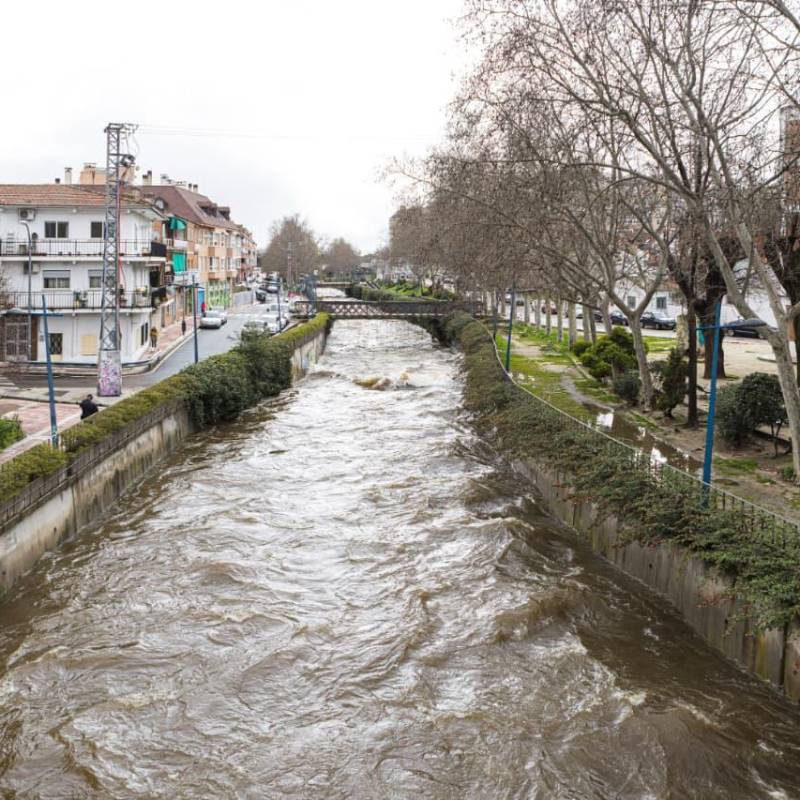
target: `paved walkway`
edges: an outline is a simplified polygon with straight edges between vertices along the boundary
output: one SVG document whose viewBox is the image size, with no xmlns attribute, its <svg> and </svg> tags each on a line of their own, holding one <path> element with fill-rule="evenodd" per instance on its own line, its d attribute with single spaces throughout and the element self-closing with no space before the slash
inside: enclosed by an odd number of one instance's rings
<svg viewBox="0 0 800 800">
<path fill-rule="evenodd" d="M 31 400 L 1 399 L 0 404 L 0 416 L 7 418 L 17 417 L 25 434 L 25 438 L 0 452 L 0 463 L 6 462 L 20 453 L 36 445 L 50 440 L 50 427 L 49 404 Z M 56 415 L 59 432 L 75 424 L 80 418 L 80 408 L 74 404 L 59 402 L 56 406 Z"/>
</svg>

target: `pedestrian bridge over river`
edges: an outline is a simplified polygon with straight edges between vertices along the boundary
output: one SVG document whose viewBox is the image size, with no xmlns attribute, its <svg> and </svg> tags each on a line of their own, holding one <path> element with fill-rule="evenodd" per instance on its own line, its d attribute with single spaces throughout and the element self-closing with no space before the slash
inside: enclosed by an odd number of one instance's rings
<svg viewBox="0 0 800 800">
<path fill-rule="evenodd" d="M 442 318 L 458 310 L 466 311 L 474 315 L 480 315 L 483 310 L 482 304 L 427 300 L 421 301 L 367 301 L 348 299 L 322 299 L 314 303 L 303 301 L 295 303 L 295 314 L 302 317 L 309 317 L 318 312 L 329 313 L 333 319 L 399 319 Z"/>
</svg>

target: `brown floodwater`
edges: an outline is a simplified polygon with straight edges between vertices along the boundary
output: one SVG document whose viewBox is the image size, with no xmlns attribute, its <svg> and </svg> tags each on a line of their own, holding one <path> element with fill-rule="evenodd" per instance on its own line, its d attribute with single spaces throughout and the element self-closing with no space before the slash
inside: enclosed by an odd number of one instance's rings
<svg viewBox="0 0 800 800">
<path fill-rule="evenodd" d="M 7 798 L 394 798 L 737 799 L 800 797 L 800 712 L 706 646 L 663 601 L 601 560 L 577 537 L 551 519 L 536 497 L 475 434 L 460 408 L 459 358 L 407 323 L 337 322 L 319 368 L 291 391 L 224 426 L 196 436 L 99 523 L 39 562 L 0 605 L 0 796 Z M 377 391 L 354 383 L 355 378 L 387 377 L 397 382 L 405 371 L 410 386 Z"/>
</svg>

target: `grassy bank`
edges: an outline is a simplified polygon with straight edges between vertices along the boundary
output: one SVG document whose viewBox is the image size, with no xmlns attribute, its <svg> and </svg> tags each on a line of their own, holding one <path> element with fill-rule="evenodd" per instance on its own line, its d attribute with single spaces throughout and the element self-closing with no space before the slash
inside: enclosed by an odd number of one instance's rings
<svg viewBox="0 0 800 800">
<path fill-rule="evenodd" d="M 53 474 L 70 463 L 81 452 L 124 428 L 129 424 L 164 405 L 176 401 L 185 403 L 196 426 L 202 427 L 233 418 L 243 410 L 289 387 L 291 383 L 291 357 L 296 347 L 311 339 L 329 324 L 328 314 L 319 314 L 313 320 L 274 337 L 259 332 L 243 334 L 240 343 L 227 353 L 210 357 L 154 385 L 120 401 L 109 408 L 68 429 L 61 435 L 61 448 L 56 450 L 45 443 L 32 448 L 0 466 L 0 502 L 6 502 L 23 490 L 31 481 Z"/>
<path fill-rule="evenodd" d="M 672 542 L 685 548 L 733 579 L 735 594 L 745 602 L 757 625 L 763 629 L 785 625 L 800 612 L 800 550 L 794 526 L 782 526 L 779 520 L 716 507 L 715 502 L 705 502 L 699 481 L 673 470 L 654 470 L 648 457 L 609 439 L 513 384 L 500 366 L 490 332 L 466 314 L 455 314 L 445 325 L 446 336 L 463 350 L 465 361 L 465 405 L 474 414 L 478 428 L 511 458 L 530 458 L 567 474 L 577 494 L 623 521 L 628 539 L 648 543 Z"/>
<path fill-rule="evenodd" d="M 384 285 L 377 289 L 361 284 L 353 284 L 349 290 L 350 296 L 363 300 L 380 302 L 429 299 L 452 300 L 453 294 L 444 290 L 432 290 L 428 287 L 422 287 L 417 284 L 401 283 L 392 285 Z"/>
</svg>

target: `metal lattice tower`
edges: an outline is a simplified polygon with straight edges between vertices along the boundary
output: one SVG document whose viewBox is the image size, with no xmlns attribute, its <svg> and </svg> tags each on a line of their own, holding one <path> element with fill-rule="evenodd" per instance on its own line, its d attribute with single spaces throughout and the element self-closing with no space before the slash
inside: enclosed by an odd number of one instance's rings
<svg viewBox="0 0 800 800">
<path fill-rule="evenodd" d="M 101 315 L 98 360 L 98 394 L 102 396 L 117 396 L 121 394 L 121 340 L 119 322 L 119 226 L 121 210 L 122 173 L 125 168 L 132 166 L 134 157 L 122 150 L 127 148 L 127 136 L 135 131 L 136 126 L 128 123 L 110 123 L 105 130 L 107 138 L 105 217 L 103 257 Z"/>
</svg>

